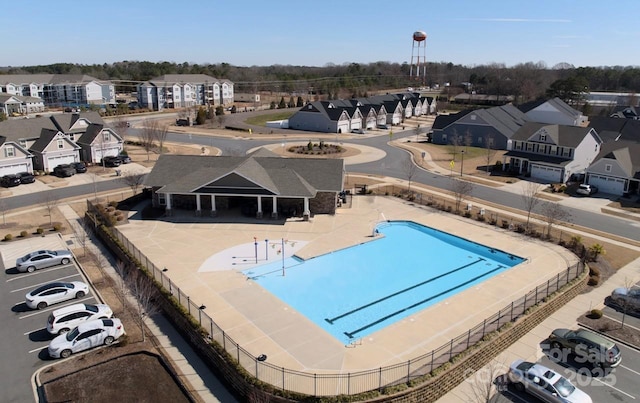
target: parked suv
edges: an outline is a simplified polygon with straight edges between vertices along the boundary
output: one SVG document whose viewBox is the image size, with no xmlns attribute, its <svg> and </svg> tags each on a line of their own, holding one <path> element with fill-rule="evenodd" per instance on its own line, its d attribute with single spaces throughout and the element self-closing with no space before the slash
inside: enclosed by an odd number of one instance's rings
<svg viewBox="0 0 640 403">
<path fill-rule="evenodd" d="M 1 185 L 4 187 L 13 187 L 18 186 L 21 184 L 20 177 L 14 174 L 10 174 L 3 176 L 0 181 Z"/>
<path fill-rule="evenodd" d="M 35 182 L 35 176 L 32 174 L 28 172 L 21 172 L 16 174 L 17 178 L 18 176 L 21 184 L 27 184 Z"/>
<path fill-rule="evenodd" d="M 587 184 L 580 184 L 576 191 L 576 193 L 582 195 L 586 195 L 588 196 L 594 194 L 598 192 L 598 188 L 595 186 Z"/>
<path fill-rule="evenodd" d="M 83 173 L 87 172 L 87 168 L 84 162 L 75 162 L 71 164 L 70 165 L 75 169 L 76 173 Z"/>
<path fill-rule="evenodd" d="M 102 159 L 102 163 L 107 167 L 117 167 L 121 165 L 121 160 L 116 156 L 107 156 Z"/>
<path fill-rule="evenodd" d="M 54 175 L 58 176 L 59 177 L 69 177 L 73 176 L 76 172 L 75 168 L 69 164 L 62 164 L 57 166 L 56 166 L 53 171 Z"/>
<path fill-rule="evenodd" d="M 553 331 L 549 337 L 551 348 L 559 351 L 554 352 L 556 354 L 564 349 L 568 349 L 570 353 L 578 357 L 580 362 L 589 362 L 598 367 L 617 367 L 621 362 L 621 352 L 617 345 L 613 342 L 595 333 L 581 329 L 575 331 L 561 328 Z"/>
</svg>

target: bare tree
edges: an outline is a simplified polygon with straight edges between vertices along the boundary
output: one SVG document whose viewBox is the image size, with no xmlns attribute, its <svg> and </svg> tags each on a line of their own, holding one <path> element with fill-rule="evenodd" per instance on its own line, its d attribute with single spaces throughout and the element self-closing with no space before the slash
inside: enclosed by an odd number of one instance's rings
<svg viewBox="0 0 640 403">
<path fill-rule="evenodd" d="M 59 198 L 54 195 L 53 191 L 47 191 L 41 193 L 41 204 L 46 210 L 50 221 L 50 225 L 53 225 L 52 220 L 52 214 L 54 209 L 59 204 Z"/>
<path fill-rule="evenodd" d="M 630 308 L 632 309 L 634 307 L 630 303 L 628 298 L 625 298 L 618 301 L 612 301 L 617 304 L 623 309 L 623 314 L 621 322 L 621 328 L 624 328 L 625 323 L 626 315 Z M 628 296 L 633 286 L 634 282 L 626 277 L 625 278 L 624 283 L 624 287 Z"/>
<path fill-rule="evenodd" d="M 127 304 L 126 297 L 127 299 L 128 291 L 129 271 L 126 264 L 119 259 L 114 268 L 118 275 L 115 278 L 115 284 L 114 291 L 121 304 L 122 310 L 121 314 L 124 314 L 126 310 Z"/>
<path fill-rule="evenodd" d="M 505 371 L 506 367 L 503 362 L 493 360 L 484 367 L 475 372 L 471 369 L 468 370 L 468 375 L 466 379 L 470 386 L 466 401 L 470 402 L 487 403 L 497 401 L 494 397 L 495 393 L 506 389 L 507 381 Z"/>
<path fill-rule="evenodd" d="M 541 200 L 536 196 L 538 192 L 539 184 L 532 182 L 528 181 L 522 188 L 522 192 L 521 196 L 524 203 L 525 209 L 527 212 L 527 219 L 525 228 L 528 232 L 529 227 L 531 214 L 533 210 L 536 206 Z"/>
<path fill-rule="evenodd" d="M 159 144 L 159 153 L 162 154 L 164 150 L 164 143 L 165 143 L 168 131 L 168 125 L 164 124 L 158 124 L 156 128 L 155 137 L 157 140 Z"/>
<path fill-rule="evenodd" d="M 146 340 L 144 319 L 149 317 L 161 310 L 155 301 L 155 297 L 157 290 L 153 283 L 142 274 L 137 275 L 128 277 L 130 281 L 128 281 L 131 294 L 136 299 L 136 320 L 140 327 L 142 335 L 142 342 Z"/>
<path fill-rule="evenodd" d="M 486 154 L 485 152 L 486 162 L 486 171 L 488 175 L 490 172 L 491 162 L 493 159 L 497 151 L 494 147 L 494 137 L 492 134 L 488 134 L 485 138 L 485 148 Z"/>
<path fill-rule="evenodd" d="M 218 127 L 223 127 L 226 119 L 226 115 L 222 114 L 218 114 L 216 117 L 217 123 L 218 123 Z"/>
<path fill-rule="evenodd" d="M 102 254 L 100 250 L 96 249 L 94 249 L 91 254 L 91 259 L 100 272 L 103 279 L 106 278 L 105 273 L 105 268 L 108 266 L 109 262 L 107 258 Z"/>
<path fill-rule="evenodd" d="M 75 241 L 79 244 L 83 251 L 83 256 L 86 256 L 87 253 L 88 235 L 87 221 L 84 219 L 79 219 L 71 224 L 74 235 Z"/>
<path fill-rule="evenodd" d="M 8 210 L 9 210 L 5 199 L 0 199 L 0 214 L 2 214 L 3 224 L 4 225 L 6 225 L 6 214 Z"/>
<path fill-rule="evenodd" d="M 473 185 L 469 182 L 463 180 L 457 179 L 452 179 L 452 184 L 451 189 L 455 199 L 455 211 L 458 212 L 460 211 L 460 205 L 462 201 L 466 198 L 471 195 L 473 189 Z"/>
<path fill-rule="evenodd" d="M 137 193 L 137 191 L 144 181 L 146 174 L 142 172 L 138 171 L 131 171 L 123 174 L 123 176 L 119 179 L 132 189 L 134 197 Z"/>
<path fill-rule="evenodd" d="M 139 135 L 140 141 L 142 146 L 145 150 L 147 154 L 147 161 L 149 161 L 149 155 L 150 151 L 154 148 L 154 144 L 156 139 L 156 134 L 158 126 L 158 122 L 154 120 L 146 119 L 143 124 L 143 127 Z"/>
<path fill-rule="evenodd" d="M 405 174 L 407 178 L 408 182 L 408 191 L 411 196 L 411 190 L 412 178 L 416 175 L 417 171 L 417 167 L 413 160 L 412 156 L 410 155 L 405 161 Z"/>
<path fill-rule="evenodd" d="M 570 214 L 565 210 L 562 207 L 559 203 L 553 202 L 543 202 L 541 210 L 542 214 L 547 225 L 546 232 L 546 239 L 550 238 L 550 232 L 554 223 L 561 221 L 566 221 L 570 218 Z"/>
<path fill-rule="evenodd" d="M 113 123 L 112 126 L 116 132 L 117 133 L 121 136 L 125 144 L 126 144 L 126 137 L 130 123 L 129 123 L 124 115 L 118 115 L 113 119 Z"/>
</svg>

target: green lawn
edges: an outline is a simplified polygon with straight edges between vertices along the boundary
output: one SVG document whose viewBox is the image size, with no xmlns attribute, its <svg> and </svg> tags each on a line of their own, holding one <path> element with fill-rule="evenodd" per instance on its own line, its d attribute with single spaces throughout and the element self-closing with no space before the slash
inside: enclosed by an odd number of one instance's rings
<svg viewBox="0 0 640 403">
<path fill-rule="evenodd" d="M 293 111 L 284 111 L 262 114 L 249 118 L 245 122 L 248 124 L 259 126 L 266 126 L 266 122 L 269 121 L 285 120 L 292 116 L 297 110 Z"/>
<path fill-rule="evenodd" d="M 447 150 L 446 152 L 454 158 L 451 159 L 457 160 L 461 160 L 461 151 L 464 150 L 464 156 L 467 158 L 472 158 L 481 156 L 485 156 L 487 153 L 487 149 L 482 147 L 460 146 L 460 145 L 455 147 L 452 145 L 442 145 L 442 147 Z"/>
</svg>

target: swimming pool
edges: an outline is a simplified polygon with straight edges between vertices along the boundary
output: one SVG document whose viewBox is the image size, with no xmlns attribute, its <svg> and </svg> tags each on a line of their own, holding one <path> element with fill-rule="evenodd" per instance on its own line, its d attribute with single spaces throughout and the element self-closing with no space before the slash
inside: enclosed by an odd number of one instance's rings
<svg viewBox="0 0 640 403">
<path fill-rule="evenodd" d="M 281 262 L 267 264 L 243 271 L 246 276 L 260 285 L 345 344 L 371 334 L 474 285 L 484 281 L 522 262 L 522 258 L 409 221 L 393 221 L 380 224 L 375 229 L 382 235 L 371 241 L 306 260 L 292 257 Z"/>
</svg>

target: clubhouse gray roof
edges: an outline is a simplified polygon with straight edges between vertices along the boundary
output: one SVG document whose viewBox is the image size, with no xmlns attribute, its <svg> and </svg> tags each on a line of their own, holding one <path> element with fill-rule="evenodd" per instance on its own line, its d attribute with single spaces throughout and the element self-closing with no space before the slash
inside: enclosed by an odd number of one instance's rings
<svg viewBox="0 0 640 403">
<path fill-rule="evenodd" d="M 266 150 L 259 150 L 244 157 L 222 156 L 162 155 L 146 178 L 143 185 L 158 188 L 157 193 L 190 193 L 197 192 L 201 189 L 229 188 L 234 183 L 253 184 L 253 188 L 263 189 L 269 194 L 282 197 L 313 197 L 319 191 L 337 192 L 342 191 L 344 163 L 342 159 L 284 158 L 278 156 Z"/>
<path fill-rule="evenodd" d="M 471 113 L 476 115 L 508 138 L 511 138 L 514 133 L 518 131 L 527 120 L 526 115 L 511 104 L 504 105 L 485 109 L 480 109 L 472 111 Z"/>
</svg>

